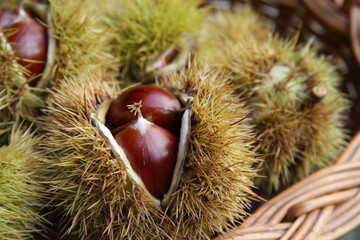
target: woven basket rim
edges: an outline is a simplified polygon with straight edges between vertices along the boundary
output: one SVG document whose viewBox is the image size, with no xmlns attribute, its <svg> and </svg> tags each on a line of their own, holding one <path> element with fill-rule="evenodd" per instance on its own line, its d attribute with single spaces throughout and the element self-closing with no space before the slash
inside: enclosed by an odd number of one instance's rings
<svg viewBox="0 0 360 240">
<path fill-rule="evenodd" d="M 268 201 L 249 217 L 238 227 L 214 238 L 217 239 L 285 239 L 335 239 L 340 237 L 360 226 L 360 131 L 340 156 L 332 165 L 317 172 L 304 179 Z"/>
</svg>

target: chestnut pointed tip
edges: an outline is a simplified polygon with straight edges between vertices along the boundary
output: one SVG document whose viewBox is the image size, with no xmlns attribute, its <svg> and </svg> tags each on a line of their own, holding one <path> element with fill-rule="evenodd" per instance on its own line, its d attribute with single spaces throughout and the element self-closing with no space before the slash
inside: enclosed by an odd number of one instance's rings
<svg viewBox="0 0 360 240">
<path fill-rule="evenodd" d="M 133 112 L 135 117 L 137 114 L 140 117 L 142 117 L 141 109 L 142 105 L 142 100 L 138 101 L 140 102 L 135 102 L 132 104 L 127 105 L 127 106 L 131 113 L 132 112 Z"/>
<path fill-rule="evenodd" d="M 150 120 L 154 123 L 175 133 L 179 127 L 178 114 L 181 108 L 181 104 L 175 96 L 168 92 L 160 88 L 155 86 L 141 85 L 127 89 L 123 92 L 115 99 L 111 105 L 106 117 L 106 124 L 109 128 L 113 129 L 137 118 L 128 109 L 128 105 L 132 105 L 136 102 L 142 101 L 141 112 L 143 117 Z"/>
</svg>

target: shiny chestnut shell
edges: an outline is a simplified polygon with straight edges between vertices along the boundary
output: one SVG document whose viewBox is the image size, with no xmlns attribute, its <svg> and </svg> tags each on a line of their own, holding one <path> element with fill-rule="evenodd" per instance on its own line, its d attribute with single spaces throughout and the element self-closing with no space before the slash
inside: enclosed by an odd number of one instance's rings
<svg viewBox="0 0 360 240">
<path fill-rule="evenodd" d="M 141 156 L 143 149 L 137 143 L 140 136 L 142 131 L 132 134 L 130 128 L 134 128 L 134 123 L 138 120 L 138 116 L 133 116 L 137 119 L 124 124 L 117 128 L 112 130 L 106 125 L 106 118 L 114 99 L 105 100 L 91 115 L 92 123 L 103 137 L 119 164 L 123 166 L 129 178 L 128 184 L 136 187 L 135 189 L 142 189 L 147 197 L 156 205 L 166 208 L 170 205 L 174 197 L 173 193 L 177 190 L 182 174 L 188 150 L 188 146 L 190 141 L 192 108 L 193 98 L 185 94 L 176 95 L 184 105 L 179 112 L 179 134 L 175 135 L 159 126 L 155 128 L 161 128 L 162 135 L 160 144 L 165 145 L 162 140 L 175 139 L 178 144 L 172 144 L 162 148 L 167 150 L 165 151 L 160 148 L 150 151 L 157 151 L 150 154 L 161 159 L 163 155 L 157 156 L 157 155 L 165 152 L 166 157 L 159 169 L 165 173 L 160 172 L 160 176 L 156 176 L 157 172 L 149 169 L 149 177 L 145 177 L 139 170 L 135 170 L 137 161 L 141 163 L 141 158 L 149 158 L 146 154 Z M 143 108 L 139 102 L 132 102 L 130 108 L 136 110 L 137 114 L 141 114 Z M 151 138 L 145 136 L 146 142 L 152 146 L 156 146 L 158 137 L 147 140 Z M 158 178 L 165 185 L 157 185 L 151 182 L 153 178 Z M 142 118 L 145 123 L 138 126 L 154 124 Z M 152 166 L 156 166 L 160 161 L 152 161 Z M 130 111 L 128 105 L 126 111 L 134 115 L 134 112 Z M 155 187 L 161 190 L 149 190 Z M 136 160 L 131 159 L 134 153 Z M 139 108 L 132 108 L 139 105 Z M 145 181 L 150 183 L 145 184 Z M 150 180 L 143 180 L 148 178 Z M 132 135 L 135 135 L 133 139 Z M 123 132 L 125 130 L 128 132 Z"/>
<path fill-rule="evenodd" d="M 40 78 L 44 70 L 47 58 L 48 42 L 48 36 L 46 27 L 41 24 L 33 13 L 22 8 L 18 9 L 8 9 L 2 9 L 0 13 L 0 24 L 1 28 L 8 28 L 14 29 L 14 32 L 9 35 L 7 39 L 12 45 L 14 50 L 19 58 L 18 63 L 26 68 L 29 72 L 24 74 L 28 78 L 33 78 L 29 85 L 35 86 Z M 29 62 L 31 61 L 37 61 L 35 62 Z"/>
<path fill-rule="evenodd" d="M 164 128 L 176 134 L 178 133 L 180 122 L 180 113 L 181 106 L 177 98 L 170 93 L 158 87 L 154 86 L 141 85 L 139 86 L 133 87 L 126 90 L 117 97 L 112 103 L 106 117 L 106 124 L 111 130 L 136 119 L 133 113 L 130 112 L 127 106 L 140 101 L 142 102 L 141 112 L 144 118 L 155 124 Z"/>
<path fill-rule="evenodd" d="M 158 199 L 162 199 L 164 195 L 168 192 L 174 172 L 175 165 L 176 165 L 178 146 L 178 140 L 176 136 L 169 131 L 148 121 L 140 116 L 136 121 L 121 131 L 117 133 L 114 137 L 116 141 L 123 149 L 132 167 L 142 180 L 146 188 L 152 195 Z"/>
<path fill-rule="evenodd" d="M 12 22 L 16 19 L 18 14 L 18 10 L 15 8 L 2 8 L 4 9 L 0 9 L 0 28 L 2 29 L 9 28 L 10 25 L 11 27 Z"/>
</svg>

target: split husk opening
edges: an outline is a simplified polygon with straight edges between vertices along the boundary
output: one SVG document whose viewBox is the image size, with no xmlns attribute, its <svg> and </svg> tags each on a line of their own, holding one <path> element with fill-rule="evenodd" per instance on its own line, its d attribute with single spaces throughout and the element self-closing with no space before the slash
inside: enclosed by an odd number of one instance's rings
<svg viewBox="0 0 360 240">
<path fill-rule="evenodd" d="M 116 142 L 112 134 L 109 129 L 105 125 L 106 115 L 113 100 L 108 100 L 102 103 L 99 107 L 97 111 L 90 116 L 94 125 L 101 133 L 104 138 L 110 147 L 113 153 L 117 160 L 122 162 L 126 167 L 126 171 L 130 179 L 130 184 L 135 184 L 143 190 L 155 204 L 162 207 L 166 209 L 169 205 L 171 203 L 173 194 L 177 189 L 178 185 L 180 181 L 187 154 L 188 147 L 190 135 L 191 125 L 191 110 L 192 104 L 189 96 L 182 111 L 179 143 L 177 156 L 176 163 L 170 187 L 165 196 L 161 199 L 154 197 L 146 188 L 141 178 L 135 171 L 131 166 L 127 156 L 124 151 Z"/>
</svg>

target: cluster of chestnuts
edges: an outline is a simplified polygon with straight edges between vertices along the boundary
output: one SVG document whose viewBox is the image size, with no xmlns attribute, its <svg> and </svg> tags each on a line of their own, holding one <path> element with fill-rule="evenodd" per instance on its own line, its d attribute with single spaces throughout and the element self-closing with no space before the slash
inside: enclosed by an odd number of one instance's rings
<svg viewBox="0 0 360 240">
<path fill-rule="evenodd" d="M 176 97 L 168 92 L 158 87 L 147 85 L 142 85 L 127 89 L 112 102 L 106 117 L 106 124 L 111 131 L 117 143 L 123 148 L 127 158 L 135 172 L 139 175 L 148 191 L 157 199 L 162 199 L 169 189 L 172 179 L 177 157 L 179 131 L 180 127 L 181 107 L 180 103 Z"/>
<path fill-rule="evenodd" d="M 341 99 L 327 77 L 332 75 L 326 64 L 319 64 L 321 71 L 312 71 L 312 62 L 321 63 L 311 51 L 296 51 L 291 44 L 271 37 L 270 30 L 261 25 L 251 11 L 238 14 L 241 20 L 223 15 L 207 19 L 208 9 L 199 7 L 199 2 L 191 0 L 124 0 L 118 5 L 116 0 L 107 0 L 101 5 L 89 1 L 55 0 L 47 1 L 25 0 L 18 6 L 0 8 L 0 47 L 6 46 L 4 56 L 13 56 L 6 62 L 14 73 L 2 78 L 12 80 L 19 78 L 30 93 L 36 96 L 39 88 L 50 87 L 43 97 L 42 112 L 21 114 L 32 118 L 24 118 L 36 127 L 41 138 L 35 141 L 29 136 L 24 148 L 34 150 L 33 159 L 40 159 L 41 179 L 50 184 L 41 189 L 34 188 L 33 198 L 37 198 L 40 192 L 46 192 L 45 204 L 60 216 L 53 225 L 62 227 L 53 231 L 79 239 L 208 239 L 216 233 L 228 230 L 247 216 L 251 201 L 258 198 L 252 190 L 256 181 L 262 186 L 280 189 L 278 179 L 298 174 L 302 161 L 305 171 L 297 180 L 308 174 L 313 167 L 308 160 L 319 159 L 319 149 L 323 149 L 324 165 L 342 143 L 343 133 L 338 120 L 345 104 L 334 107 L 336 100 Z M 325 86 L 331 91 L 315 108 L 306 94 L 307 89 Z M 8 118 L 0 111 L 0 125 L 16 126 L 13 111 L 20 109 L 17 104 L 3 103 L 0 88 L 0 105 L 9 105 Z M 116 87 L 135 82 L 158 84 L 165 89 L 151 85 L 139 85 L 120 90 Z M 269 169 L 264 178 L 258 178 L 259 165 L 265 169 Z M 29 102 L 28 106 L 35 108 L 35 101 L 19 97 L 21 103 Z M 37 215 L 35 226 L 41 226 L 42 217 Z M 332 145 L 322 139 L 340 139 Z M 26 226 L 18 232 L 36 232 Z M 108 12 L 108 6 L 116 10 L 113 15 Z M 108 25 L 101 20 L 106 14 Z M 290 158 L 284 154 L 287 145 Z M 321 134 L 314 134 L 315 125 Z M 245 92 L 239 98 L 238 90 Z M 0 236 L 4 232 L 0 223 Z M 91 4 L 99 9 L 89 9 Z"/>
<path fill-rule="evenodd" d="M 8 7 L 0 10 L 0 28 L 5 33 L 6 37 L 17 57 L 17 62 L 25 68 L 24 76 L 28 79 L 31 86 L 36 86 L 45 68 L 47 60 L 48 46 L 48 30 L 35 12 L 23 6 L 17 7 Z"/>
</svg>

